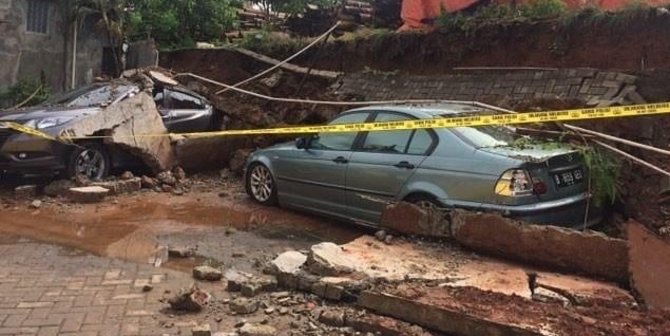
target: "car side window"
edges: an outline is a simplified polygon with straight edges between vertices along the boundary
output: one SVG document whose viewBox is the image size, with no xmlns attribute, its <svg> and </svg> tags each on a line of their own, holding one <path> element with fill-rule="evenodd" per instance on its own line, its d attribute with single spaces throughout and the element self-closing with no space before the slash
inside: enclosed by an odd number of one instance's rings
<svg viewBox="0 0 670 336">
<path fill-rule="evenodd" d="M 432 146 L 434 141 L 428 130 L 422 129 L 417 129 L 414 134 L 407 150 L 407 154 L 422 155 L 426 155 Z"/>
<path fill-rule="evenodd" d="M 181 109 L 188 110 L 204 109 L 205 108 L 202 101 L 200 99 L 184 93 L 176 91 L 166 90 L 170 97 L 170 107 L 177 110 Z"/>
<path fill-rule="evenodd" d="M 342 133 L 320 133 L 311 140 L 310 145 L 310 149 L 327 150 L 351 150 L 354 142 L 359 132 L 344 132 Z M 330 124 L 361 123 L 366 121 L 370 113 L 353 113 L 351 114 L 344 115 L 333 120 Z"/>
<path fill-rule="evenodd" d="M 400 154 L 405 153 L 409 142 L 413 132 L 412 130 L 400 130 L 398 131 L 389 131 L 369 132 L 366 137 L 361 149 L 367 151 L 385 153 L 395 153 Z M 410 119 L 409 117 L 397 114 L 389 113 L 379 113 L 375 119 L 375 122 L 397 121 Z"/>
</svg>

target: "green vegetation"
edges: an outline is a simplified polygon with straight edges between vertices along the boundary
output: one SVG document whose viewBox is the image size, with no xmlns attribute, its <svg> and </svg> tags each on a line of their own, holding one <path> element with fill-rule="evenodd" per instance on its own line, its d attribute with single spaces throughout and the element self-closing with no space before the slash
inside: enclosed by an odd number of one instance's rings
<svg viewBox="0 0 670 336">
<path fill-rule="evenodd" d="M 620 161 L 608 152 L 602 149 L 589 146 L 575 146 L 563 140 L 562 137 L 555 139 L 522 136 L 518 138 L 513 142 L 506 146 L 521 150 L 525 149 L 534 148 L 546 150 L 563 149 L 577 149 L 583 158 L 590 179 L 589 184 L 595 205 L 599 206 L 613 203 L 617 196 L 617 183 L 620 171 Z"/>
<path fill-rule="evenodd" d="M 252 50 L 265 55 L 272 55 L 276 57 L 286 57 L 291 55 L 304 47 L 312 41 L 311 39 L 303 38 L 294 38 L 284 34 L 271 32 L 270 29 L 264 29 L 259 31 L 254 34 L 248 34 L 237 44 L 242 48 Z"/>
<path fill-rule="evenodd" d="M 23 106 L 30 106 L 39 104 L 47 100 L 50 95 L 50 91 L 48 87 L 44 85 L 42 81 L 38 80 L 23 80 L 15 85 L 11 86 L 0 92 L 0 109 L 4 109 L 14 107 L 20 104 Z"/>
<path fill-rule="evenodd" d="M 132 39 L 150 37 L 154 38 L 161 48 L 191 47 L 198 41 L 214 42 L 220 40 L 224 32 L 233 28 L 236 23 L 236 8 L 241 6 L 241 2 L 234 0 L 131 0 L 133 10 L 127 12 L 126 34 Z"/>
<path fill-rule="evenodd" d="M 479 26 L 489 24 L 498 24 L 533 21 L 559 18 L 567 13 L 567 8 L 562 0 L 538 0 L 525 4 L 516 6 L 492 4 L 477 9 L 473 15 L 467 15 L 460 13 L 450 13 L 444 12 L 436 19 L 436 24 L 439 29 L 446 31 L 460 30 L 465 32 L 469 32 Z"/>
<path fill-rule="evenodd" d="M 335 0 L 304 0 L 252 0 L 252 2 L 261 8 L 266 11 L 267 15 L 269 15 L 271 11 L 284 13 L 293 16 L 304 13 L 308 4 L 318 6 L 322 8 L 331 8 L 339 1 Z"/>
<path fill-rule="evenodd" d="M 608 152 L 598 148 L 590 147 L 582 147 L 580 151 L 583 157 L 589 173 L 591 191 L 596 206 L 611 204 L 614 202 L 617 196 L 617 183 L 620 172 L 620 162 Z"/>
</svg>

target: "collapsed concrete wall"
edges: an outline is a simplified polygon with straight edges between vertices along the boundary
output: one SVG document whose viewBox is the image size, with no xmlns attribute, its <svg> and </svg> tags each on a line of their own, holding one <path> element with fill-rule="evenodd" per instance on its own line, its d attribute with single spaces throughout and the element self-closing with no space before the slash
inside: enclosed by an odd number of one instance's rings
<svg viewBox="0 0 670 336">
<path fill-rule="evenodd" d="M 583 232 L 559 227 L 534 225 L 523 223 L 505 218 L 495 214 L 477 214 L 456 209 L 452 213 L 452 237 L 461 244 L 473 249 L 543 266 L 582 273 L 623 283 L 628 282 L 628 248 L 624 240 L 611 238 L 601 233 L 591 231 Z"/>
<path fill-rule="evenodd" d="M 104 143 L 118 145 L 142 160 L 145 164 L 155 172 L 158 172 L 169 169 L 174 165 L 174 156 L 171 141 L 168 137 L 160 136 L 134 136 L 150 134 L 156 135 L 168 133 L 159 114 L 154 101 L 147 93 L 143 92 L 104 109 L 100 112 L 83 118 L 65 131 L 68 136 L 77 137 L 96 135 L 105 135 L 110 137 L 104 139 Z"/>
<path fill-rule="evenodd" d="M 480 101 L 494 104 L 505 105 L 517 101 L 526 101 L 536 99 L 570 99 L 591 105 L 608 105 L 614 103 L 644 103 L 644 99 L 636 92 L 636 77 L 628 74 L 590 69 L 522 70 L 503 69 L 495 71 L 474 71 L 426 76 L 366 73 L 351 73 L 344 76 L 335 89 L 340 95 L 363 97 L 370 100 L 407 99 L 434 99 Z"/>
<path fill-rule="evenodd" d="M 648 307 L 663 309 L 670 308 L 670 289 L 666 283 L 670 277 L 670 244 L 660 239 L 654 234 L 638 223 L 634 221 L 629 221 L 626 226 L 629 250 L 629 270 L 631 278 L 631 285 L 636 290 L 640 297 Z"/>
</svg>

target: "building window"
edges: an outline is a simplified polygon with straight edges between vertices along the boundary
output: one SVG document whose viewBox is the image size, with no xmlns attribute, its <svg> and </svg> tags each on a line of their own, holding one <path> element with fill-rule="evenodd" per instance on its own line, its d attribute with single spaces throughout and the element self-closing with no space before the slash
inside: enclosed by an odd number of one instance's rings
<svg viewBox="0 0 670 336">
<path fill-rule="evenodd" d="M 46 34 L 48 31 L 48 22 L 50 2 L 47 0 L 28 0 L 28 6 L 26 28 L 28 32 L 32 32 Z"/>
</svg>

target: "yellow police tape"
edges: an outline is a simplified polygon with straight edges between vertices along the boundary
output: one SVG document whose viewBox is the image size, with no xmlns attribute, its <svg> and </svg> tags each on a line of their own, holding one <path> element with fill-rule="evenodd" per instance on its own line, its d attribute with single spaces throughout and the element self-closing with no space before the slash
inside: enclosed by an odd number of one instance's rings
<svg viewBox="0 0 670 336">
<path fill-rule="evenodd" d="M 656 103 L 636 105 L 551 111 L 486 115 L 477 115 L 457 117 L 381 122 L 323 125 L 240 130 L 229 130 L 209 132 L 148 134 L 142 134 L 130 135 L 130 137 L 161 137 L 178 135 L 189 137 L 210 137 L 244 135 L 298 134 L 351 132 L 364 131 L 383 131 L 437 128 L 474 127 L 480 126 L 505 125 L 552 122 L 564 122 L 595 119 L 646 116 L 670 113 L 670 103 Z M 65 143 L 70 143 L 74 140 L 85 139 L 105 138 L 105 136 L 79 136 L 75 137 L 67 136 L 54 137 L 38 130 L 15 123 L 5 121 L 5 127 L 27 134 Z"/>
</svg>

